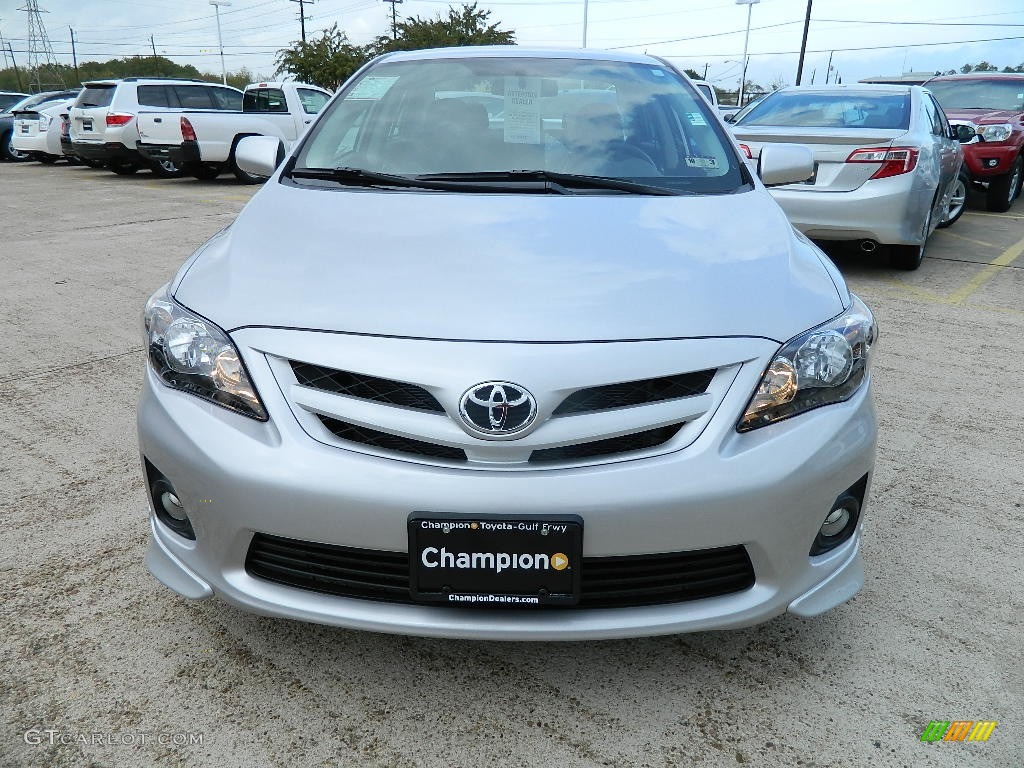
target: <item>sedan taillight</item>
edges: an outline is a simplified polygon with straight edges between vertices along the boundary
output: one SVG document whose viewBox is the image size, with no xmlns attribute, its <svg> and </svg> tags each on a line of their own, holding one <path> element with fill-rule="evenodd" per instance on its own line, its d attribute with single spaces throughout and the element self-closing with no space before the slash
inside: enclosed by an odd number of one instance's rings
<svg viewBox="0 0 1024 768">
<path fill-rule="evenodd" d="M 882 163 L 873 175 L 869 179 L 880 179 L 905 174 L 915 169 L 917 163 L 919 152 L 917 148 L 901 147 L 891 148 L 870 148 L 858 149 L 851 153 L 847 159 L 846 163 Z"/>
<path fill-rule="evenodd" d="M 126 125 L 134 118 L 134 114 L 122 113 L 108 113 L 106 116 L 106 125 L 109 127 L 120 127 Z"/>
</svg>

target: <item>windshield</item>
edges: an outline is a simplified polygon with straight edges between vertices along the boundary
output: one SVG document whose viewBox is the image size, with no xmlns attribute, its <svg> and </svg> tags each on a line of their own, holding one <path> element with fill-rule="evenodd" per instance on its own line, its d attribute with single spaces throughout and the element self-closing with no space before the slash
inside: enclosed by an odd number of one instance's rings
<svg viewBox="0 0 1024 768">
<path fill-rule="evenodd" d="M 1024 79 L 932 81 L 926 86 L 933 94 L 945 110 L 958 109 L 981 109 L 1013 111 L 1024 111 Z"/>
<path fill-rule="evenodd" d="M 744 183 L 734 151 L 703 98 L 679 75 L 663 65 L 537 57 L 484 57 L 385 62 L 373 67 L 347 89 L 318 122 L 298 155 L 296 169 L 350 169 L 413 177 L 438 174 L 494 174 L 528 171 L 597 176 L 636 181 L 684 192 L 720 193 L 734 190 Z"/>
<path fill-rule="evenodd" d="M 789 91 L 779 91 L 766 98 L 737 119 L 736 124 L 746 126 L 781 126 L 827 128 L 837 127 L 843 128 L 908 129 L 910 116 L 910 98 L 908 93 L 886 93 L 852 92 L 832 93 Z"/>
<path fill-rule="evenodd" d="M 4 112 L 8 111 L 8 108 L 25 99 L 25 94 L 0 94 L 0 112 Z"/>
</svg>

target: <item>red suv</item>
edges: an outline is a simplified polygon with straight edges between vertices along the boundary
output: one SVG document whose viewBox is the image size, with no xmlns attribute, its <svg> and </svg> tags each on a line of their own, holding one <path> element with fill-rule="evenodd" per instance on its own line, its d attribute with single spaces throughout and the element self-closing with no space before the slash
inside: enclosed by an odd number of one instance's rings
<svg viewBox="0 0 1024 768">
<path fill-rule="evenodd" d="M 1007 74 L 988 72 L 978 72 L 964 75 L 942 76 L 931 79 L 923 85 L 933 93 L 959 134 L 964 150 L 964 169 L 972 182 L 987 182 L 986 206 L 989 211 L 1005 212 L 1021 192 L 1024 161 L 1024 74 Z"/>
</svg>

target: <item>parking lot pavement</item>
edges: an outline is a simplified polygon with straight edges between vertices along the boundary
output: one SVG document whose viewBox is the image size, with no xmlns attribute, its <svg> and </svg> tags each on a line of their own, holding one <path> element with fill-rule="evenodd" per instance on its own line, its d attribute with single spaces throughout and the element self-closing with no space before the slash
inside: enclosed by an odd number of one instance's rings
<svg viewBox="0 0 1024 768">
<path fill-rule="evenodd" d="M 873 372 L 882 433 L 864 544 L 867 585 L 853 601 L 813 621 L 786 616 L 746 630 L 614 642 L 505 644 L 391 637 L 252 616 L 215 601 L 188 603 L 153 581 L 143 566 L 148 518 L 134 435 L 134 405 L 143 362 L 138 316 L 145 300 L 202 241 L 229 222 L 254 189 L 230 182 L 160 181 L 146 174 L 123 178 L 99 170 L 0 164 L 0 456 L 0 576 L 0 766 L 486 766 L 980 766 L 1007 767 L 1024 765 L 1024 635 L 1021 581 L 1024 478 L 1021 435 L 1024 364 L 1024 202 L 997 216 L 974 207 L 951 229 L 936 233 L 923 266 L 913 273 L 894 273 L 881 258 L 834 249 L 835 260 L 881 322 L 880 352 Z M 987 743 L 921 743 L 921 732 L 934 720 L 998 720 Z"/>
</svg>

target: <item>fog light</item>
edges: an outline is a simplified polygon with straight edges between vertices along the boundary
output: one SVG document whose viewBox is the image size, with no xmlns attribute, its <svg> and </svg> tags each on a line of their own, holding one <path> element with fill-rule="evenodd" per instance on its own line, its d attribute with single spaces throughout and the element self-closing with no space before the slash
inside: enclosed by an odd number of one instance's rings
<svg viewBox="0 0 1024 768">
<path fill-rule="evenodd" d="M 994 168 L 998 166 L 999 162 L 999 158 L 988 158 L 990 159 L 985 159 L 984 163 L 986 167 L 990 168 Z"/>
<path fill-rule="evenodd" d="M 180 501 L 174 493 L 169 491 L 164 491 L 160 496 L 160 502 L 163 509 L 169 516 L 179 521 L 186 521 L 188 518 Z"/>
<path fill-rule="evenodd" d="M 825 537 L 833 537 L 839 534 L 845 528 L 849 521 L 850 517 L 850 512 L 843 506 L 832 511 L 826 518 L 820 529 L 820 534 Z"/>
<path fill-rule="evenodd" d="M 158 521 L 171 530 L 185 538 L 194 540 L 196 536 L 190 519 L 179 496 L 167 477 L 163 474 L 146 459 L 144 465 L 147 478 L 153 510 Z"/>
<path fill-rule="evenodd" d="M 851 538 L 856 529 L 861 509 L 862 501 L 866 489 L 867 475 L 841 494 L 833 503 L 829 512 L 824 519 L 815 538 L 809 553 L 813 556 L 828 552 Z"/>
</svg>

